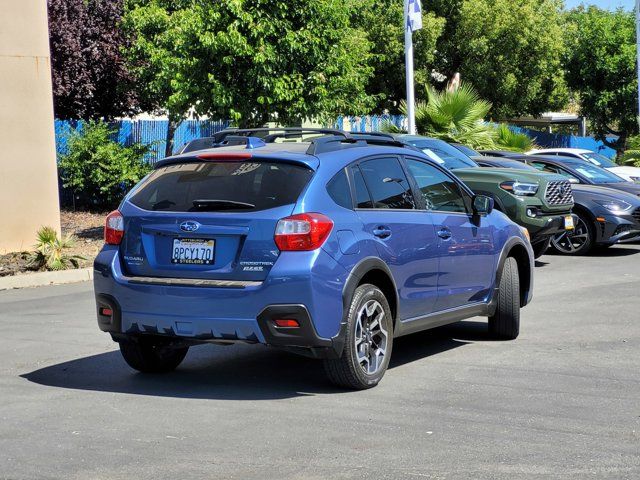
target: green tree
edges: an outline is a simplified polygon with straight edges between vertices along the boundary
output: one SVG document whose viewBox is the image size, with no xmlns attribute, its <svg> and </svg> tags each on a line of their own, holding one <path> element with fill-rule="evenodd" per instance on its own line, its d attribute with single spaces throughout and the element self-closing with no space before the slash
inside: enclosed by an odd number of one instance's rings
<svg viewBox="0 0 640 480">
<path fill-rule="evenodd" d="M 593 6 L 586 9 L 581 6 L 568 14 L 566 70 L 566 76 L 569 86 L 578 95 L 581 113 L 587 117 L 592 131 L 596 137 L 619 152 L 624 150 L 627 138 L 631 135 L 638 133 L 638 128 L 635 26 L 633 13 L 620 10 L 611 12 Z M 618 141 L 612 141 L 607 138 L 609 134 L 618 135 Z"/>
<path fill-rule="evenodd" d="M 355 24 L 367 32 L 368 38 L 372 45 L 371 64 L 375 72 L 367 84 L 366 91 L 378 99 L 376 106 L 372 113 L 380 113 L 385 110 L 395 113 L 399 112 L 400 101 L 406 97 L 406 87 L 404 45 L 404 20 L 402 0 L 361 0 L 360 6 L 357 10 Z M 445 27 L 445 19 L 436 17 L 434 13 L 425 11 L 423 15 L 423 28 L 414 33 L 414 52 L 415 82 L 418 88 L 428 85 L 431 80 L 431 73 L 436 52 L 436 42 Z"/>
<path fill-rule="evenodd" d="M 535 115 L 546 111 L 561 108 L 567 103 L 568 93 L 564 79 L 561 60 L 564 49 L 562 18 L 562 2 L 558 0 L 439 0 L 434 2 L 439 14 L 446 15 L 447 10 L 453 12 L 447 18 L 448 25 L 438 45 L 439 57 L 437 69 L 449 77 L 458 70 L 463 79 L 473 84 L 481 96 L 493 104 L 491 114 L 493 118 L 502 119 L 527 114 Z"/>
<path fill-rule="evenodd" d="M 123 26 L 134 36 L 134 42 L 128 53 L 130 64 L 144 86 L 143 93 L 159 109 L 168 112 L 170 120 L 170 139 L 177 124 L 191 109 L 196 115 L 231 119 L 242 127 L 261 125 L 271 120 L 286 125 L 309 117 L 322 119 L 342 113 L 365 114 L 373 105 L 373 98 L 365 92 L 365 86 L 371 74 L 369 44 L 365 33 L 352 27 L 351 23 L 357 3 L 328 0 L 220 0 L 208 2 L 193 0 L 129 0 Z"/>
</svg>

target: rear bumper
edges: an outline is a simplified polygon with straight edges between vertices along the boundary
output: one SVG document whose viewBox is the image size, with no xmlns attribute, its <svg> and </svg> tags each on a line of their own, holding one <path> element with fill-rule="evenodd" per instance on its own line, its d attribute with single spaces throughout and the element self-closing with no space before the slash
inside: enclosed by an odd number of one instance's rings
<svg viewBox="0 0 640 480">
<path fill-rule="evenodd" d="M 117 249 L 105 248 L 98 256 L 94 264 L 94 284 L 98 323 L 101 330 L 111 333 L 115 340 L 128 335 L 162 335 L 178 337 L 190 343 L 222 343 L 237 342 L 260 343 L 281 347 L 316 356 L 332 356 L 341 345 L 339 337 L 343 310 L 341 296 L 343 283 L 347 277 L 347 271 L 321 250 L 314 252 L 288 252 L 302 255 L 282 255 L 264 282 L 248 282 L 244 285 L 212 285 L 205 282 L 200 285 L 173 283 L 168 279 L 156 279 L 129 277 L 123 275 Z M 286 318 L 299 318 L 300 328 L 283 331 L 271 323 L 274 316 L 287 314 Z M 113 312 L 111 316 L 101 315 L 105 307 Z"/>
</svg>

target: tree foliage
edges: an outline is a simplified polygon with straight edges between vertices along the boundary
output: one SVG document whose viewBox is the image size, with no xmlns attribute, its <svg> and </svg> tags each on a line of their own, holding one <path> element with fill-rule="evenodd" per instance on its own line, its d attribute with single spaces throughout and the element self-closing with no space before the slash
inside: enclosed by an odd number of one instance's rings
<svg viewBox="0 0 640 480">
<path fill-rule="evenodd" d="M 619 159 L 619 163 L 633 166 L 640 167 L 640 135 L 635 135 L 627 138 L 626 149 Z"/>
<path fill-rule="evenodd" d="M 108 119 L 129 114 L 137 110 L 138 105 L 134 82 L 126 67 L 121 48 L 127 44 L 126 38 L 119 27 L 123 9 L 123 0 L 48 0 L 48 8 L 54 102 L 54 108 L 57 119 L 91 119 L 104 118 Z"/>
<path fill-rule="evenodd" d="M 633 13 L 620 10 L 612 12 L 593 7 L 574 9 L 568 16 L 566 70 L 567 83 L 578 95 L 581 111 L 589 120 L 591 129 L 595 136 L 606 144 L 620 151 L 624 149 L 627 137 L 638 132 L 638 120 L 635 26 Z M 607 140 L 608 133 L 619 136 L 618 140 L 614 142 Z"/>
<path fill-rule="evenodd" d="M 374 73 L 367 84 L 367 92 L 376 97 L 378 101 L 372 113 L 381 113 L 385 110 L 395 113 L 399 112 L 400 101 L 406 97 L 406 87 L 404 45 L 404 27 L 403 4 L 402 0 L 362 0 L 356 16 L 356 25 L 366 31 L 368 38 L 372 45 L 371 63 Z M 431 73 L 436 52 L 436 42 L 445 27 L 445 19 L 436 17 L 434 13 L 425 11 L 423 15 L 423 28 L 413 34 L 414 47 L 415 84 L 420 88 L 427 86 L 431 80 Z"/>
<path fill-rule="evenodd" d="M 437 68 L 448 77 L 459 70 L 464 80 L 473 84 L 481 96 L 493 104 L 491 116 L 499 119 L 528 114 L 534 115 L 564 106 L 568 98 L 568 94 L 562 71 L 561 58 L 564 49 L 561 11 L 563 2 L 556 0 L 439 0 L 434 2 L 439 14 L 445 15 L 447 11 L 453 12 L 447 19 L 448 24 L 438 46 L 439 55 Z"/>
<path fill-rule="evenodd" d="M 149 172 L 151 168 L 144 160 L 144 156 L 149 152 L 149 147 L 139 144 L 123 146 L 109 139 L 113 132 L 105 122 L 92 121 L 83 125 L 81 130 L 72 132 L 68 141 L 69 152 L 59 158 L 59 166 L 63 187 L 72 189 L 81 203 L 89 207 L 115 207 L 121 201 L 125 194 Z"/>
<path fill-rule="evenodd" d="M 166 109 L 172 121 L 178 120 L 192 109 L 196 115 L 232 119 L 241 126 L 261 125 L 271 120 L 288 125 L 304 118 L 328 116 L 346 112 L 368 113 L 374 101 L 363 89 L 373 69 L 369 66 L 369 43 L 364 33 L 350 26 L 354 3 L 329 0 L 220 0 L 213 2 L 190 0 L 129 0 L 125 27 L 135 40 L 128 50 L 128 57 L 138 76 L 143 93 L 158 109 Z"/>
</svg>

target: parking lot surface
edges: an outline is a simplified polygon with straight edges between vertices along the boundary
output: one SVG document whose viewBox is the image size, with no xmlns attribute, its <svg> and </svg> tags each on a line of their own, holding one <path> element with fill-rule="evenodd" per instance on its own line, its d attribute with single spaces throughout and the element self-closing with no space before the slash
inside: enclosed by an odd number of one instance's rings
<svg viewBox="0 0 640 480">
<path fill-rule="evenodd" d="M 464 478 L 589 478 L 640 479 L 640 245 L 609 248 L 591 257 L 577 258 L 546 255 L 537 264 L 534 300 L 523 312 L 520 337 L 514 342 L 491 341 L 486 332 L 486 319 L 475 319 L 396 340 L 390 369 L 378 388 L 357 392 L 337 390 L 326 381 L 320 363 L 260 346 L 201 346 L 193 349 L 175 373 L 155 377 L 137 374 L 126 365 L 109 337 L 97 330 L 91 283 L 0 292 L 0 478 L 19 479 L 54 478 L 74 479 L 255 478 L 391 478 L 459 479 Z"/>
</svg>

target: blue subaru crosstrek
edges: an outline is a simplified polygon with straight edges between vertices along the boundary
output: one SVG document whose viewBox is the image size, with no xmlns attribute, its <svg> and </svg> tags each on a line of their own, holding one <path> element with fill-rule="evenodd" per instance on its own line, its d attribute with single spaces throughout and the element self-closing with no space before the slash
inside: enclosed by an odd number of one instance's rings
<svg viewBox="0 0 640 480">
<path fill-rule="evenodd" d="M 106 219 L 104 247 L 95 260 L 94 282 L 99 327 L 117 341 L 126 363 L 142 372 L 165 372 L 175 369 L 183 360 L 190 346 L 199 344 L 262 343 L 323 360 L 329 379 L 342 386 L 361 389 L 377 385 L 388 367 L 394 338 L 475 316 L 489 316 L 489 330 L 498 338 L 515 339 L 519 332 L 520 310 L 532 297 L 533 253 L 525 231 L 493 208 L 492 199 L 472 193 L 460 180 L 421 152 L 393 140 L 376 137 L 351 138 L 347 133 L 329 130 L 263 129 L 230 131 L 213 147 L 162 159 Z"/>
</svg>

